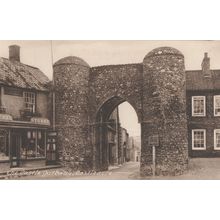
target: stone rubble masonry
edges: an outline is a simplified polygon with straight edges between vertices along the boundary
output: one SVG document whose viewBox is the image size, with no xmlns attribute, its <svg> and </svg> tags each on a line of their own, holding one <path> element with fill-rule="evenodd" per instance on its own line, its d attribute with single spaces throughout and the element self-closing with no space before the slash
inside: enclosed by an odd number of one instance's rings
<svg viewBox="0 0 220 220">
<path fill-rule="evenodd" d="M 158 48 L 152 51 L 144 58 L 143 65 L 143 92 L 144 90 L 143 99 L 143 111 L 142 134 L 141 171 L 142 175 L 152 175 L 152 149 L 148 142 L 149 136 L 156 134 L 159 134 L 160 146 L 156 148 L 156 175 L 175 175 L 180 174 L 187 168 L 188 160 L 187 128 L 186 107 L 185 71 L 183 55 L 176 49 L 164 47 L 165 48 Z"/>
<path fill-rule="evenodd" d="M 158 133 L 160 138 L 160 145 L 156 150 L 157 155 L 156 160 L 157 165 L 156 170 L 157 175 L 176 175 L 180 174 L 187 168 L 188 160 L 187 132 L 186 109 L 185 104 L 186 100 L 184 57 L 179 51 L 173 48 L 165 47 L 153 50 L 145 57 L 143 63 L 136 64 L 114 65 L 95 67 L 90 68 L 88 64 L 80 58 L 76 57 L 67 57 L 60 60 L 54 64 L 54 73 L 56 100 L 56 127 L 58 134 L 59 160 L 62 164 L 76 170 L 88 171 L 91 170 L 101 170 L 103 156 L 100 152 L 100 134 L 97 135 L 101 127 L 98 123 L 97 118 L 101 110 L 106 111 L 106 115 L 109 115 L 113 109 L 123 102 L 128 101 L 136 111 L 141 128 L 142 149 L 141 150 L 141 175 L 152 175 L 152 150 L 148 142 L 149 136 Z"/>
<path fill-rule="evenodd" d="M 91 151 L 89 142 L 88 131 L 88 112 L 89 108 L 88 103 L 88 85 L 90 69 L 89 66 L 79 59 L 75 57 L 68 57 L 58 61 L 54 65 L 54 73 L 56 105 L 55 110 L 56 108 L 56 129 L 58 133 L 57 143 L 58 149 L 59 158 L 62 163 L 76 170 L 88 170 L 91 165 Z"/>
</svg>

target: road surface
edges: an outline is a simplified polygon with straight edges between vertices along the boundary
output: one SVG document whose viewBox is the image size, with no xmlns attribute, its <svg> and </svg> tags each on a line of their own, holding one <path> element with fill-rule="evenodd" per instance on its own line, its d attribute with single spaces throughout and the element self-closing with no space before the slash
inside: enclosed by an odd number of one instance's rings
<svg viewBox="0 0 220 220">
<path fill-rule="evenodd" d="M 19 176 L 12 176 L 7 179 L 22 179 L 26 180 L 31 179 L 41 179 L 39 180 L 48 179 L 53 180 L 57 179 L 72 180 L 76 179 L 77 180 L 122 180 L 143 179 L 150 180 L 148 179 L 163 180 L 196 180 L 200 179 L 201 180 L 205 179 L 212 180 L 216 180 L 216 179 L 220 180 L 220 158 L 193 158 L 195 159 L 190 159 L 188 169 L 182 175 L 176 176 L 158 176 L 154 177 L 150 176 L 146 177 L 140 177 L 139 172 L 140 164 L 135 162 L 130 162 L 126 163 L 119 167 L 112 167 L 109 171 L 94 173 L 67 172 L 62 168 L 50 170 L 35 171 L 22 176 L 18 175 Z"/>
</svg>

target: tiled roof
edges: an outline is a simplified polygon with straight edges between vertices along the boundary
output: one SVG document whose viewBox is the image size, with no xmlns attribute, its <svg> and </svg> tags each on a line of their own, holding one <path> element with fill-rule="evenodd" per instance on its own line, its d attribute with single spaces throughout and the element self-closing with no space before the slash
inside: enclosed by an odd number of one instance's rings
<svg viewBox="0 0 220 220">
<path fill-rule="evenodd" d="M 196 90 L 194 91 L 203 90 L 215 90 L 219 89 L 220 91 L 220 70 L 211 70 L 211 77 L 204 77 L 202 71 L 203 70 L 195 70 L 191 71 L 186 71 L 186 86 L 187 90 Z"/>
<path fill-rule="evenodd" d="M 47 86 L 50 81 L 46 75 L 37 68 L 35 67 L 29 66 L 19 62 L 15 61 L 11 61 L 8 59 L 4 58 L 0 58 L 0 84 L 17 87 L 21 88 L 34 89 L 42 91 L 48 91 Z"/>
</svg>

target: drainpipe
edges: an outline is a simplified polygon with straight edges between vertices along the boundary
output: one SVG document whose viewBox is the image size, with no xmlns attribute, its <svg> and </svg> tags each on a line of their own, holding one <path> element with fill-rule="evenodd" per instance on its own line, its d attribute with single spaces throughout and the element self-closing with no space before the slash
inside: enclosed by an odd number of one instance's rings
<svg viewBox="0 0 220 220">
<path fill-rule="evenodd" d="M 5 107 L 3 101 L 4 88 L 5 87 L 1 86 L 0 93 L 0 113 L 5 113 Z"/>
</svg>

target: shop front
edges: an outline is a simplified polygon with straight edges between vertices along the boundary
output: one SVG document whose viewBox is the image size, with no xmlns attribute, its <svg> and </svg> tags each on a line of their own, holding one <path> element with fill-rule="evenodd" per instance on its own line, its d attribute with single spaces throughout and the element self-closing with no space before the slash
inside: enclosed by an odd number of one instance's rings
<svg viewBox="0 0 220 220">
<path fill-rule="evenodd" d="M 47 145 L 47 135 L 49 127 L 49 122 L 45 123 L 41 123 L 25 122 L 19 122 L 11 121 L 10 123 L 6 122 L 0 124 L 0 170 L 9 168 L 14 167 L 38 167 L 46 165 Z"/>
</svg>

